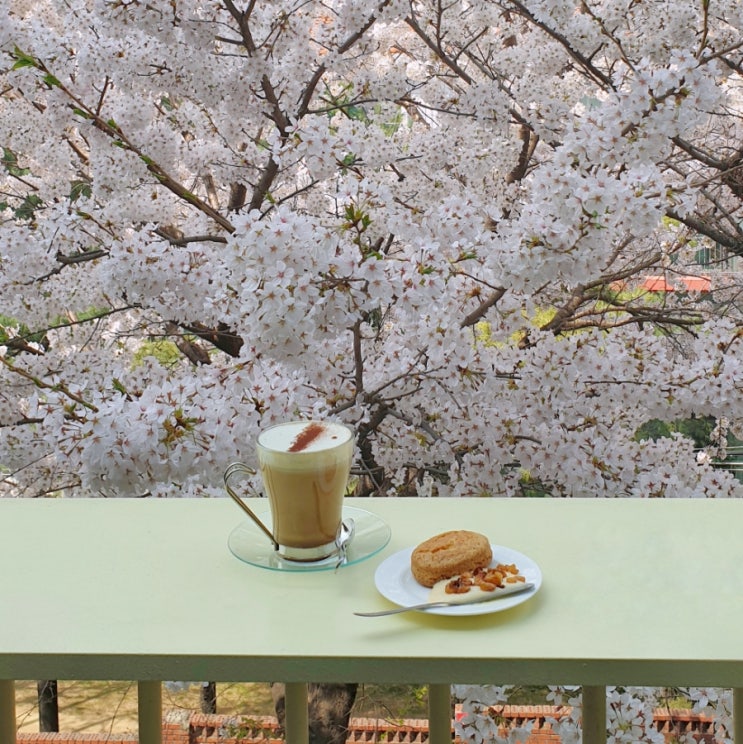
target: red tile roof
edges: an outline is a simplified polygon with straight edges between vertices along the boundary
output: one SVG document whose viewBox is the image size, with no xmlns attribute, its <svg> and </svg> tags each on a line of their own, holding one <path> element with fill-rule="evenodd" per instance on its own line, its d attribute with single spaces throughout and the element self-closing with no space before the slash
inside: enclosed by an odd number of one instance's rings
<svg viewBox="0 0 743 744">
<path fill-rule="evenodd" d="M 208 715 L 189 711 L 176 710 L 166 712 L 163 721 L 163 744 L 283 744 L 277 721 L 274 717 Z M 428 739 L 428 721 L 415 719 L 394 723 L 385 719 L 351 718 L 346 744 L 425 744 Z M 570 714 L 570 708 L 547 706 L 495 706 L 490 712 L 499 722 L 502 736 L 510 728 L 532 723 L 531 733 L 524 744 L 560 744 L 559 735 L 552 731 L 549 719 L 557 720 Z M 691 734 L 699 744 L 716 744 L 712 718 L 684 710 L 659 709 L 654 712 L 655 725 L 669 744 L 678 740 L 685 734 Z M 18 744 L 112 744 L 116 743 L 137 744 L 137 734 L 20 733 L 17 739 Z"/>
</svg>

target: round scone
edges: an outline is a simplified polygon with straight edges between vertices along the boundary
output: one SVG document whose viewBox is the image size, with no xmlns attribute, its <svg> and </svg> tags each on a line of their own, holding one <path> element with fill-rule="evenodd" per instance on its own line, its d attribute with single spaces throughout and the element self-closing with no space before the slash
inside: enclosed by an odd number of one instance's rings
<svg viewBox="0 0 743 744">
<path fill-rule="evenodd" d="M 492 560 L 492 550 L 488 539 L 482 534 L 465 530 L 455 530 L 439 534 L 418 545 L 411 554 L 411 570 L 416 581 L 422 585 L 429 588 L 439 581 L 458 575 L 465 572 L 488 566 Z"/>
</svg>

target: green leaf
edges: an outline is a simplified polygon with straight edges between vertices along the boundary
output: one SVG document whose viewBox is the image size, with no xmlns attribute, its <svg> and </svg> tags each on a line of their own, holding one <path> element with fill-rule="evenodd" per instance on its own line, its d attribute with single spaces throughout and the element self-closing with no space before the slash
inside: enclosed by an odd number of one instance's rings
<svg viewBox="0 0 743 744">
<path fill-rule="evenodd" d="M 16 70 L 31 66 L 35 67 L 32 61 L 27 60 L 23 59 L 24 60 L 19 60 L 12 66 L 11 70 Z"/>
<path fill-rule="evenodd" d="M 55 76 L 50 73 L 46 73 L 42 78 L 44 82 L 51 87 L 61 87 L 61 82 Z"/>
<path fill-rule="evenodd" d="M 30 67 L 39 68 L 39 62 L 32 56 L 22 51 L 19 47 L 15 46 L 12 56 L 17 60 L 11 69 L 14 70 Z"/>
<path fill-rule="evenodd" d="M 14 152 L 7 148 L 3 148 L 2 164 L 10 175 L 17 177 L 23 176 L 30 173 L 29 169 L 19 167 L 17 156 Z"/>
<path fill-rule="evenodd" d="M 43 205 L 41 198 L 34 194 L 28 194 L 25 198 L 20 206 L 14 212 L 17 219 L 24 220 L 31 220 L 34 216 L 35 210 Z"/>
<path fill-rule="evenodd" d="M 361 121 L 368 122 L 368 116 L 366 112 L 363 107 L 355 105 L 349 105 L 343 109 L 349 119 Z"/>
<path fill-rule="evenodd" d="M 70 202 L 75 202 L 78 198 L 83 197 L 89 198 L 92 194 L 92 190 L 90 185 L 87 181 L 79 180 L 71 182 L 71 191 L 69 196 Z"/>
<path fill-rule="evenodd" d="M 123 384 L 118 378 L 113 378 L 113 388 L 118 392 L 124 395 L 128 395 L 128 391 Z"/>
</svg>

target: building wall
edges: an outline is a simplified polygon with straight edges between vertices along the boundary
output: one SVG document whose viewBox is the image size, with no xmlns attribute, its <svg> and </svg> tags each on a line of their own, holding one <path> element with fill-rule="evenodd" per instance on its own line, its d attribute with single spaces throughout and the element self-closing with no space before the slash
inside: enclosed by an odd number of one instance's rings
<svg viewBox="0 0 743 744">
<path fill-rule="evenodd" d="M 166 712 L 163 719 L 163 744 L 281 744 L 283 740 L 276 719 L 272 717 L 262 717 L 209 715 L 187 711 L 176 710 Z M 350 722 L 347 744 L 424 744 L 428 738 L 428 722 L 424 720 L 407 720 L 397 725 L 382 719 L 354 718 Z M 561 738 L 551 730 L 548 718 L 558 719 L 569 713 L 569 709 L 550 706 L 499 706 L 492 711 L 503 723 L 503 735 L 508 727 L 521 726 L 528 722 L 533 725 L 526 744 L 559 744 Z M 684 734 L 691 733 L 699 744 L 717 744 L 712 732 L 712 719 L 686 711 L 675 711 L 657 710 L 655 714 L 655 723 L 669 744 Z M 16 738 L 19 744 L 138 744 L 137 734 L 23 733 Z"/>
</svg>

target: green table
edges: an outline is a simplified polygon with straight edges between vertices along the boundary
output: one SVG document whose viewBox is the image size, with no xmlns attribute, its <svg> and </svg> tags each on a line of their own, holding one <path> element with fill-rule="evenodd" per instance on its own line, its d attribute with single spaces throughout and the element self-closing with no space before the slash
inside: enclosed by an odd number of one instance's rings
<svg viewBox="0 0 743 744">
<path fill-rule="evenodd" d="M 14 741 L 14 679 L 132 679 L 140 682 L 140 733 L 143 744 L 160 742 L 160 680 L 287 681 L 287 730 L 290 741 L 306 741 L 306 681 L 429 683 L 432 703 L 431 743 L 449 740 L 448 688 L 453 683 L 584 685 L 584 742 L 605 739 L 605 685 L 708 685 L 743 688 L 743 500 L 347 499 L 348 505 L 373 512 L 392 526 L 392 540 L 377 556 L 335 572 L 281 573 L 251 566 L 235 558 L 227 548 L 227 535 L 245 517 L 229 499 L 200 500 L 4 499 L 0 509 L 0 742 Z M 352 612 L 391 606 L 374 588 L 374 571 L 385 557 L 452 527 L 487 533 L 492 542 L 523 552 L 540 565 L 545 582 L 536 597 L 506 612 L 461 618 L 408 614 L 379 618 L 357 618 Z M 743 742 L 742 724 L 737 722 L 737 740 Z"/>
</svg>

